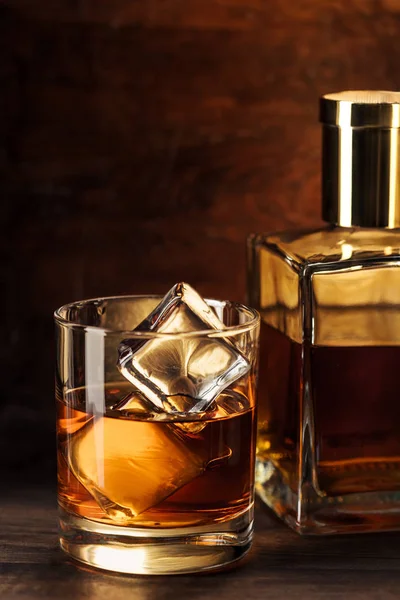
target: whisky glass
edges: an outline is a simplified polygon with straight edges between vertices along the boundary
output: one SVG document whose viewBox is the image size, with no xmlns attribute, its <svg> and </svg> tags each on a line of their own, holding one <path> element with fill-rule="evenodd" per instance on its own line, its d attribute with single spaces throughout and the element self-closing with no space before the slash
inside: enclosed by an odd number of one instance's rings
<svg viewBox="0 0 400 600">
<path fill-rule="evenodd" d="M 55 312 L 57 351 L 56 378 L 58 475 L 58 492 L 61 548 L 72 557 L 91 566 L 117 572 L 137 574 L 175 574 L 218 569 L 243 557 L 250 548 L 253 534 L 253 520 L 256 402 L 255 396 L 259 332 L 259 317 L 256 311 L 240 304 L 214 300 L 206 301 L 223 323 L 225 328 L 172 333 L 134 330 L 161 301 L 159 296 L 123 296 L 82 301 L 63 306 Z M 125 341 L 153 344 L 151 371 L 160 372 L 178 368 L 170 364 L 189 347 L 199 349 L 198 368 L 206 378 L 217 357 L 220 344 L 228 345 L 249 367 L 247 371 L 220 392 L 207 411 L 162 412 L 125 378 L 118 365 L 119 347 Z M 213 352 L 208 356 L 203 349 L 213 343 Z M 167 345 L 162 355 L 158 348 Z"/>
</svg>

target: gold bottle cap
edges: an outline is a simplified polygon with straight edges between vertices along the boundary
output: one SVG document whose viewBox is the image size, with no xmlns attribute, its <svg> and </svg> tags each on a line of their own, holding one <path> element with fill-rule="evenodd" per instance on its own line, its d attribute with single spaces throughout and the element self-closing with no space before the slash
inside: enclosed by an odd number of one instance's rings
<svg viewBox="0 0 400 600">
<path fill-rule="evenodd" d="M 400 92 L 378 91 L 346 91 L 322 96 L 320 103 L 320 120 L 323 125 L 323 217 L 325 221 L 346 227 L 352 226 L 394 228 L 400 227 Z"/>
</svg>

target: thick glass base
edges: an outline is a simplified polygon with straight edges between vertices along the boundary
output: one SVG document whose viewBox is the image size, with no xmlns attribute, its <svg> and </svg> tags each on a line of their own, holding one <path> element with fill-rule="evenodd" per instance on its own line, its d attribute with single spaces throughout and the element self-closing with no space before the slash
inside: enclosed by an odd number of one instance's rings
<svg viewBox="0 0 400 600">
<path fill-rule="evenodd" d="M 89 520 L 69 513 L 60 508 L 60 544 L 62 549 L 73 558 L 94 567 L 121 573 L 149 575 L 181 574 L 220 569 L 241 558 L 250 550 L 253 533 L 253 507 L 245 513 L 226 522 L 204 527 L 159 529 L 119 527 Z"/>
<path fill-rule="evenodd" d="M 322 496 L 317 494 L 310 484 L 303 486 L 302 498 L 286 483 L 280 470 L 270 461 L 258 459 L 256 469 L 256 492 L 264 502 L 268 506 L 293 529 L 303 535 L 318 535 L 341 534 L 400 530 L 400 492 L 390 491 L 368 492 L 338 496 Z"/>
</svg>

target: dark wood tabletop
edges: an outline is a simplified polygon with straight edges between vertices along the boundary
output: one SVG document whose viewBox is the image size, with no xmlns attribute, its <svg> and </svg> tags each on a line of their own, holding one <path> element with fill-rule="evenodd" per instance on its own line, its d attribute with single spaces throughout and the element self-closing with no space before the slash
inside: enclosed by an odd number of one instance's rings
<svg viewBox="0 0 400 600">
<path fill-rule="evenodd" d="M 84 568 L 68 560 L 59 549 L 57 543 L 57 516 L 55 492 L 50 486 L 38 488 L 28 486 L 24 488 L 11 487 L 2 492 L 0 506 L 0 600 L 29 599 L 73 599 L 141 600 L 220 599 L 321 599 L 386 600 L 400 597 L 400 533 L 390 533 L 347 537 L 307 538 L 298 536 L 279 522 L 264 508 L 257 506 L 256 534 L 254 546 L 247 560 L 234 570 L 217 574 L 164 577 L 137 577 L 113 575 Z"/>
</svg>

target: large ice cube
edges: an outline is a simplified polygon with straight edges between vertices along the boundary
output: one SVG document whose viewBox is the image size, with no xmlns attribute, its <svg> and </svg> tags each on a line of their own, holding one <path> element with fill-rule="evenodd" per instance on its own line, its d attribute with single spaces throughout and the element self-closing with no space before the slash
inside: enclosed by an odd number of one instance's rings
<svg viewBox="0 0 400 600">
<path fill-rule="evenodd" d="M 143 393 L 156 409 L 168 412 L 177 412 L 196 413 L 208 410 L 220 393 L 249 370 L 249 364 L 247 360 L 229 338 L 208 338 L 197 336 L 166 339 L 161 338 L 145 339 L 125 339 L 119 346 L 119 368 L 122 374 Z M 173 334 L 187 333 L 202 330 L 225 330 L 225 326 L 198 293 L 186 283 L 180 283 L 175 285 L 154 310 L 134 331 L 148 331 Z"/>
<path fill-rule="evenodd" d="M 102 417 L 95 417 L 92 421 L 70 438 L 69 464 L 74 474 L 93 496 L 110 518 L 122 523 L 129 521 L 147 509 L 156 505 L 201 474 L 212 457 L 206 455 L 206 450 L 199 441 L 185 438 L 177 429 L 167 423 L 162 423 Z"/>
</svg>

